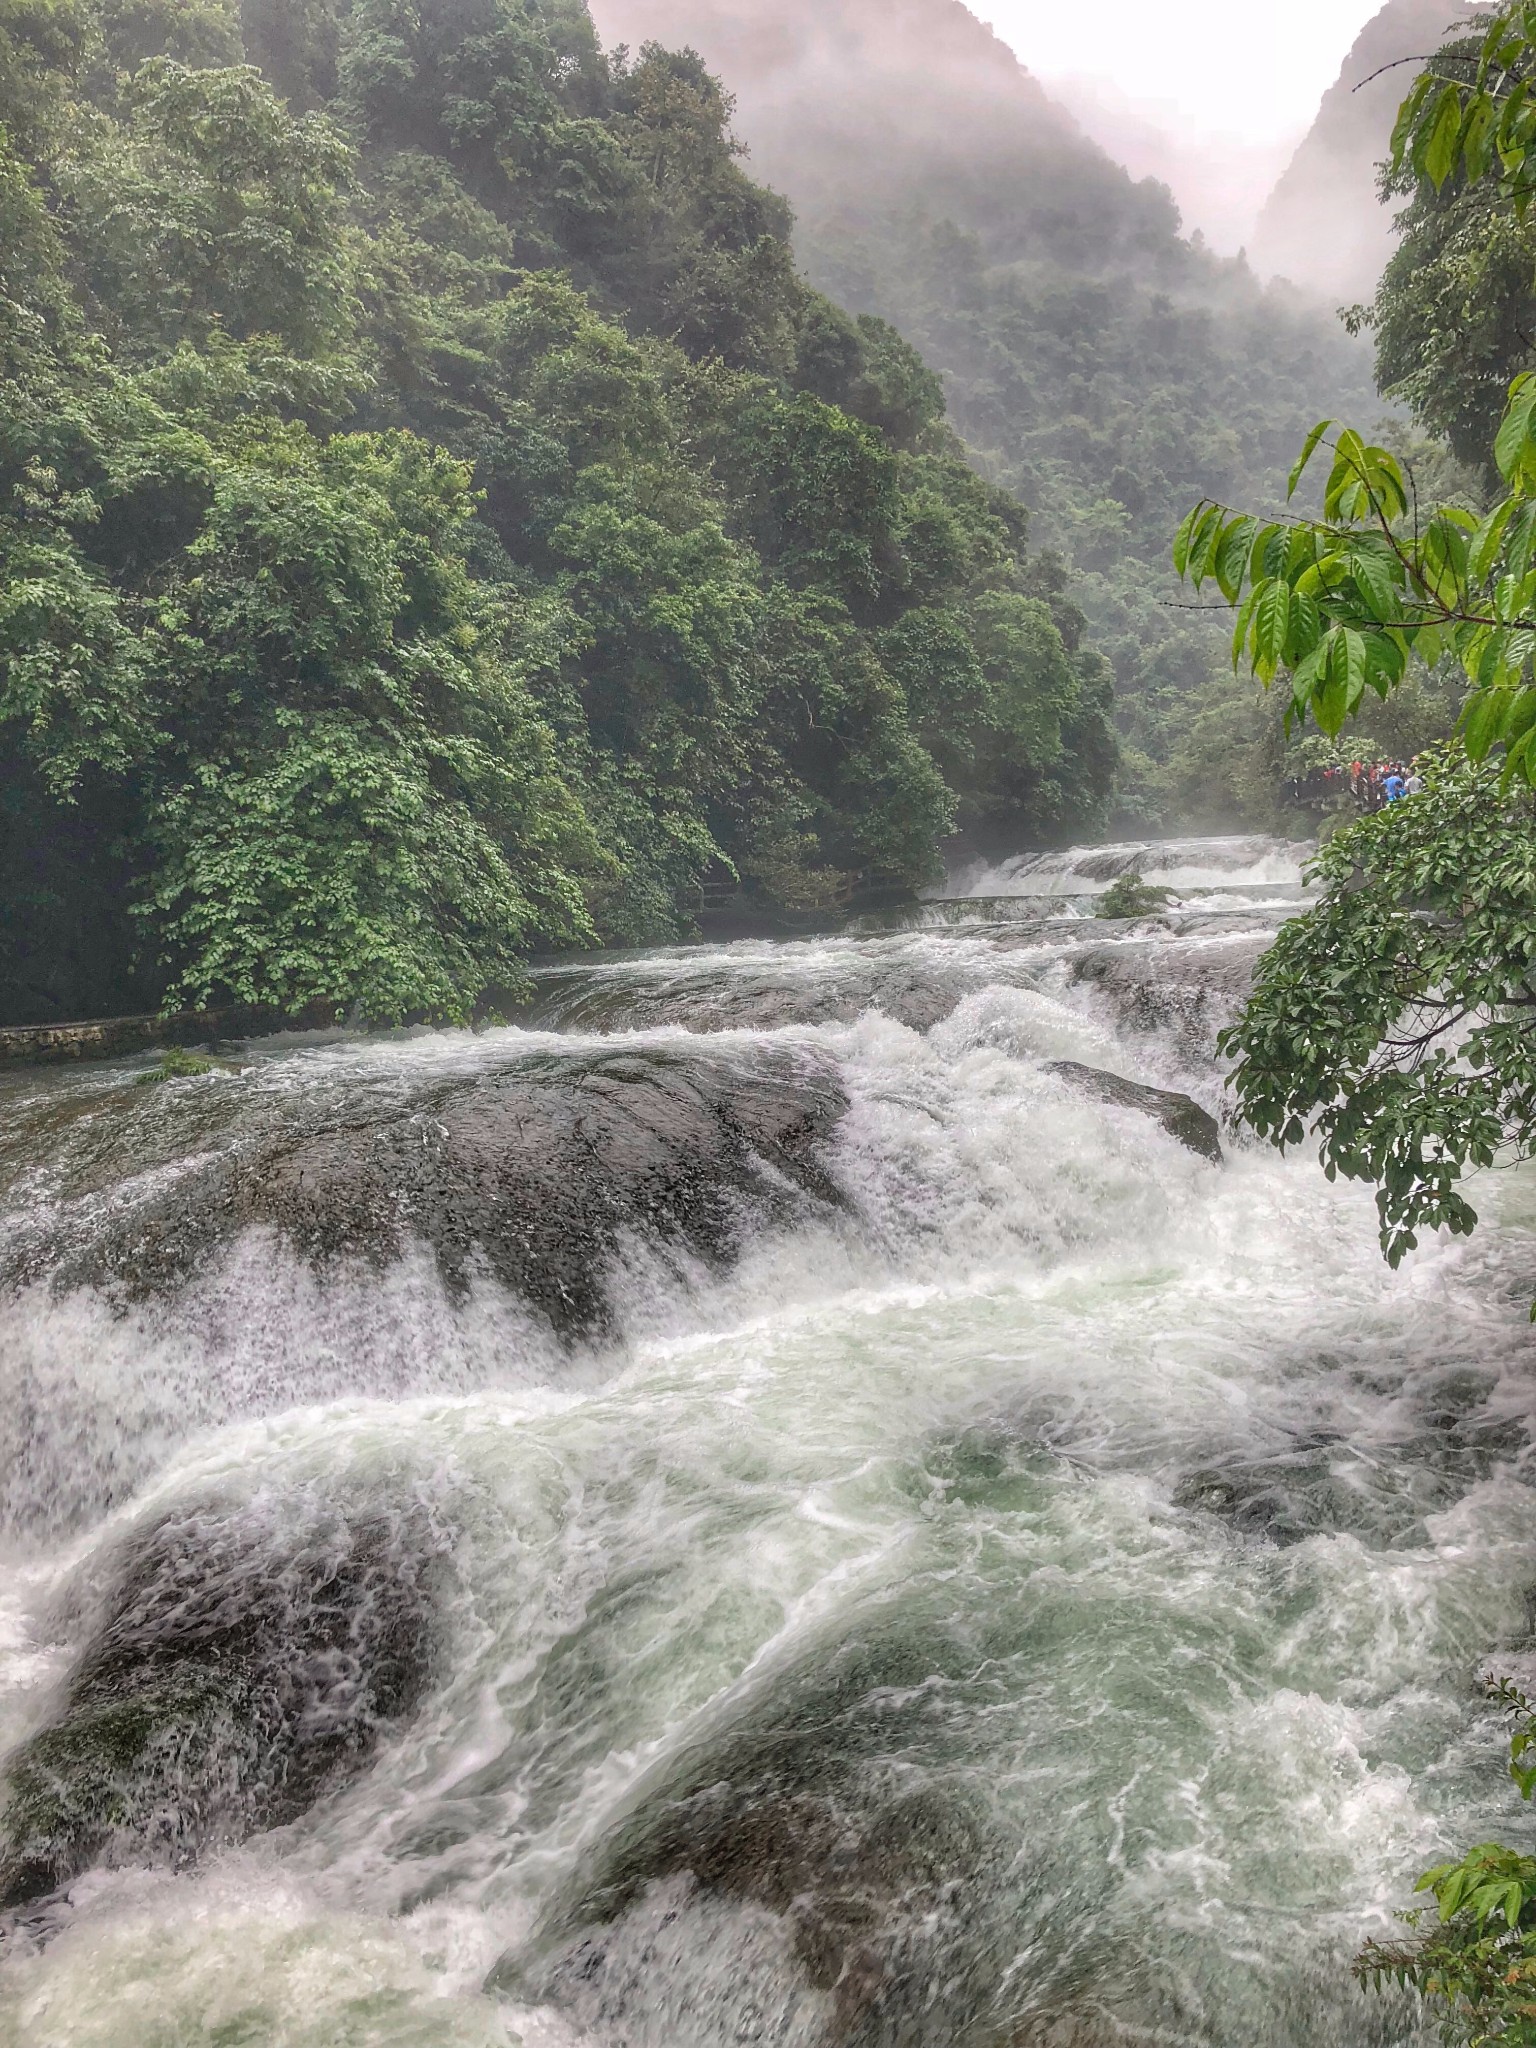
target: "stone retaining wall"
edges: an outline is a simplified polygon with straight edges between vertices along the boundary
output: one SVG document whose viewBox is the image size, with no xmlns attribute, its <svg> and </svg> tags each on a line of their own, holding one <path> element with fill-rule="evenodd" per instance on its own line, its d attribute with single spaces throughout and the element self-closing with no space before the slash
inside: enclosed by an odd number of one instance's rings
<svg viewBox="0 0 1536 2048">
<path fill-rule="evenodd" d="M 0 1065 L 27 1063 L 55 1063 L 121 1057 L 160 1047 L 189 1047 L 252 1036 L 283 1028 L 320 1030 L 336 1023 L 334 1006 L 317 1004 L 292 1017 L 268 1007 L 246 1006 L 96 1020 L 0 1028 Z"/>
</svg>

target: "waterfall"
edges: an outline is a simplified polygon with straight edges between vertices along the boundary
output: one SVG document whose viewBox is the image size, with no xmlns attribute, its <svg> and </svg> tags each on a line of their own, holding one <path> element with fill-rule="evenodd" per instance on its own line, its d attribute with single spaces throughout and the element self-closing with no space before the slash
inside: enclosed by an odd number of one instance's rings
<svg viewBox="0 0 1536 2048">
<path fill-rule="evenodd" d="M 1372 1197 L 1230 1129 L 1213 1042 L 1264 943 L 1301 896 L 1302 848 L 1230 839 L 1035 855 L 959 875 L 924 912 L 819 938 L 663 949 L 552 965 L 519 1019 L 478 1033 L 317 1034 L 249 1043 L 203 1074 L 157 1081 L 146 1060 L 0 1075 L 0 1771 L 0 2048 L 157 2048 L 172 2041 L 354 2048 L 843 2048 L 1429 2048 L 1412 2007 L 1353 1985 L 1348 1959 L 1405 1904 L 1419 1869 L 1509 1824 L 1501 1729 L 1472 1680 L 1526 1642 L 1536 1554 L 1530 1442 L 1530 1178 L 1485 1180 L 1477 1238 L 1428 1243 L 1395 1275 L 1379 1257 Z M 1090 897 L 1129 869 L 1186 897 L 1134 926 L 1089 918 Z M 1220 1162 L 1179 1138 L 1170 1095 L 1220 1121 Z"/>
</svg>

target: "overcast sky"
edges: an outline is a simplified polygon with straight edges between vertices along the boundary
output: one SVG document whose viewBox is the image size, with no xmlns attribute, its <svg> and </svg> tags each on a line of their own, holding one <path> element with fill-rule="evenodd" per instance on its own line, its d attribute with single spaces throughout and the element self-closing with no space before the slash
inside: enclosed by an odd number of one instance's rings
<svg viewBox="0 0 1536 2048">
<path fill-rule="evenodd" d="M 991 24 L 1041 80 L 1063 75 L 1105 79 L 1134 100 L 1160 102 L 1202 134 L 1227 133 L 1260 143 L 1293 137 L 1306 127 L 1359 31 L 1377 10 L 1381 0 L 1287 0 L 1284 6 L 1216 0 L 992 0 L 971 0 L 974 12 Z"/>
</svg>

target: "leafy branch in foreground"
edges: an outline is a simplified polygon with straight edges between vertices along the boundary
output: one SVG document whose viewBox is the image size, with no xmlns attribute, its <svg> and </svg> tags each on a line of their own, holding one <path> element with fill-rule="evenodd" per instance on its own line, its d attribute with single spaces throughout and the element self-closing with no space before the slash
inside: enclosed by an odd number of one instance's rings
<svg viewBox="0 0 1536 2048">
<path fill-rule="evenodd" d="M 1364 1982 L 1411 1989 L 1448 2007 L 1447 2036 L 1472 2048 L 1536 2048 L 1536 1858 L 1492 1842 L 1476 1846 L 1458 1861 L 1437 1866 L 1420 1877 L 1415 1890 L 1431 1894 L 1439 1911 L 1431 1921 L 1426 1907 L 1404 1915 L 1417 1938 L 1395 1943 L 1368 1941 L 1355 1961 L 1355 1974 Z M 1511 1775 L 1527 1800 L 1536 1788 L 1536 1770 L 1524 1760 L 1536 1745 L 1536 1704 L 1505 1680 L 1489 1685 L 1489 1698 L 1517 1717 L 1511 1744 Z"/>
<path fill-rule="evenodd" d="M 1199 590 L 1212 583 L 1235 613 L 1233 665 L 1247 664 L 1267 688 L 1288 670 L 1292 695 L 1287 718 L 1311 716 L 1331 736 L 1360 708 L 1368 689 L 1383 698 L 1404 680 L 1412 656 L 1431 668 L 1454 654 L 1474 689 L 1463 718 L 1464 738 L 1474 760 L 1503 742 L 1511 771 L 1536 780 L 1536 690 L 1528 682 L 1536 640 L 1536 375 L 1527 372 L 1514 382 L 1495 451 L 1509 490 L 1484 518 L 1454 504 L 1425 511 L 1403 466 L 1391 452 L 1344 428 L 1329 442 L 1327 420 L 1315 426 L 1291 475 L 1292 496 L 1320 445 L 1333 451 L 1321 519 L 1260 520 L 1206 500 L 1196 506 L 1181 525 L 1174 544 L 1174 567 Z"/>
<path fill-rule="evenodd" d="M 1478 1219 L 1459 1188 L 1465 1171 L 1536 1153 L 1536 687 L 1536 374 L 1512 382 L 1493 448 L 1503 494 L 1482 517 L 1455 503 L 1424 508 L 1410 472 L 1390 452 L 1324 420 L 1314 428 L 1291 475 L 1288 504 L 1321 445 L 1332 451 L 1320 518 L 1257 519 L 1205 500 L 1181 524 L 1174 564 L 1198 589 L 1212 583 L 1236 613 L 1232 655 L 1269 687 L 1288 671 L 1287 725 L 1309 713 L 1333 736 L 1372 691 L 1386 698 L 1418 659 L 1431 668 L 1453 655 L 1470 685 L 1461 720 L 1462 745 L 1430 763 L 1425 790 L 1337 834 L 1313 866 L 1321 899 L 1284 928 L 1258 965 L 1251 1001 L 1221 1042 L 1244 1120 L 1283 1149 L 1316 1132 L 1327 1174 L 1376 1183 L 1383 1249 L 1396 1266 L 1426 1227 L 1467 1234 Z M 1361 1980 L 1411 1989 L 1438 2007 L 1447 2039 L 1472 2048 L 1536 2048 L 1536 1856 L 1486 1842 L 1419 1879 L 1439 1910 L 1408 1913 L 1411 1940 L 1368 1943 L 1355 1964 Z M 1520 231 L 1536 184 L 1536 0 L 1497 9 L 1474 63 L 1459 49 L 1418 80 L 1397 121 L 1388 184 L 1436 191 L 1454 176 L 1509 203 Z M 1516 1716 L 1510 1768 L 1524 1798 L 1536 1791 L 1536 1704 L 1505 1684 L 1493 1696 Z M 1504 749 L 1502 775 L 1486 763 L 1496 745 Z"/>
<path fill-rule="evenodd" d="M 1327 419 L 1315 425 L 1289 478 L 1288 504 L 1320 447 L 1332 451 L 1321 519 L 1287 517 L 1264 521 L 1207 499 L 1196 505 L 1178 529 L 1174 567 L 1199 590 L 1212 583 L 1236 614 L 1232 658 L 1270 687 L 1283 669 L 1290 677 L 1289 719 L 1311 713 L 1325 733 L 1336 734 L 1371 690 L 1384 697 L 1402 681 L 1414 656 L 1430 667 L 1454 654 L 1472 688 L 1462 719 L 1467 751 L 1477 761 L 1502 744 L 1509 776 L 1536 782 L 1536 688 L 1530 683 L 1536 646 L 1536 373 L 1524 372 L 1512 381 L 1492 452 L 1505 491 L 1482 517 L 1459 504 L 1422 505 L 1409 470 L 1388 450 Z M 1412 87 L 1394 130 L 1389 180 L 1414 175 L 1438 191 L 1450 179 L 1497 186 L 1522 223 L 1536 184 L 1536 0 L 1524 0 L 1493 15 L 1474 62 L 1458 55 L 1431 66 Z"/>
<path fill-rule="evenodd" d="M 1532 48 L 1536 41 L 1536 3 L 1520 0 L 1491 14 L 1473 63 L 1466 63 L 1459 42 L 1426 67 L 1402 104 L 1392 134 L 1389 176 L 1398 180 L 1409 170 L 1439 189 L 1457 172 L 1474 182 L 1494 178 L 1522 215 L 1536 192 L 1536 95 L 1533 91 Z"/>
<path fill-rule="evenodd" d="M 1241 1019 L 1222 1038 L 1243 1120 L 1284 1149 L 1315 1131 L 1328 1175 L 1376 1182 L 1384 1251 L 1395 1266 L 1427 1227 L 1468 1234 L 1478 1219 L 1458 1187 L 1465 1170 L 1536 1153 L 1536 908 L 1536 803 L 1527 789 L 1504 790 L 1491 767 L 1473 768 L 1454 748 L 1428 764 L 1427 790 L 1336 834 L 1314 864 L 1321 898 L 1305 915 L 1286 924 L 1258 965 L 1252 997 Z"/>
</svg>

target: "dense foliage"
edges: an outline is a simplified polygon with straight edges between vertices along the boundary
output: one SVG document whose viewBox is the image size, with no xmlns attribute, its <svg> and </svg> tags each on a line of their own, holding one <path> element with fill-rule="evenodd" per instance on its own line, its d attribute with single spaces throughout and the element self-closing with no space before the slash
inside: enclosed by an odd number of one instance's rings
<svg viewBox="0 0 1536 2048">
<path fill-rule="evenodd" d="M 1293 490 L 1320 446 L 1332 451 L 1321 519 L 1267 520 L 1202 502 L 1186 518 L 1175 542 L 1175 566 L 1237 612 L 1232 654 L 1267 686 L 1286 676 L 1287 720 L 1311 718 L 1332 735 L 1374 694 L 1387 699 L 1422 665 L 1452 660 L 1466 681 L 1461 752 L 1436 766 L 1425 793 L 1337 837 L 1321 857 L 1322 903 L 1287 929 L 1262 965 L 1252 1004 L 1229 1042 L 1239 1061 L 1233 1077 L 1248 1120 L 1283 1144 L 1317 1128 L 1329 1168 L 1379 1183 L 1385 1249 L 1396 1260 L 1426 1225 L 1466 1231 L 1476 1219 L 1455 1186 L 1464 1168 L 1529 1151 L 1536 1078 L 1525 1049 L 1536 959 L 1536 881 L 1530 793 L 1536 780 L 1536 376 L 1516 377 L 1490 445 L 1502 492 L 1486 512 L 1421 500 L 1411 473 L 1393 454 L 1323 420 L 1311 432 L 1290 477 Z M 1454 180 L 1491 188 L 1525 233 L 1536 122 L 1529 95 L 1536 5 L 1500 9 L 1477 52 L 1428 69 L 1406 100 L 1394 139 L 1395 173 L 1441 192 Z"/>
<path fill-rule="evenodd" d="M 1361 708 L 1368 690 L 1383 698 L 1403 682 L 1415 661 L 1428 668 L 1452 655 L 1470 687 L 1461 720 L 1468 753 L 1477 762 L 1501 746 L 1506 776 L 1536 782 L 1536 373 L 1521 372 L 1488 439 L 1499 491 L 1481 516 L 1464 502 L 1437 503 L 1420 495 L 1413 472 L 1390 451 L 1327 419 L 1314 426 L 1290 475 L 1291 494 L 1321 445 L 1332 452 L 1321 519 L 1266 519 L 1208 500 L 1194 506 L 1177 533 L 1173 564 L 1199 590 L 1209 585 L 1237 613 L 1232 655 L 1269 687 L 1283 670 L 1290 678 L 1287 718 L 1312 716 L 1331 735 Z M 1530 104 L 1536 5 L 1504 8 L 1493 18 L 1475 61 L 1459 57 L 1424 74 L 1405 103 L 1394 138 L 1393 176 L 1418 178 L 1431 192 L 1443 192 L 1455 176 L 1471 187 L 1491 186 L 1522 236 L 1536 183 L 1536 109 Z"/>
<path fill-rule="evenodd" d="M 1284 1147 L 1317 1133 L 1328 1173 L 1377 1184 L 1384 1250 L 1395 1266 L 1426 1229 L 1469 1233 L 1477 1216 L 1458 1186 L 1466 1170 L 1536 1152 L 1536 1043 L 1529 1025 L 1536 998 L 1536 805 L 1530 791 L 1501 792 L 1499 777 L 1453 751 L 1430 765 L 1425 790 L 1334 835 L 1315 864 L 1321 899 L 1307 914 L 1286 924 L 1258 966 L 1253 1001 L 1224 1041 L 1244 1121 Z"/>
<path fill-rule="evenodd" d="M 939 382 L 887 325 L 844 315 L 796 276 L 784 205 L 741 172 L 722 91 L 690 55 L 603 56 L 584 11 L 565 0 L 473 0 L 451 7 L 315 0 L 7 0 L 0 13 L 0 980 L 12 1020 L 154 1001 L 337 1002 L 374 1017 L 464 1013 L 487 988 L 516 985 L 530 948 L 673 935 L 715 877 L 789 907 L 833 900 L 860 882 L 916 883 L 957 820 L 1025 837 L 1091 825 L 1113 774 L 1104 678 L 1056 575 L 1027 554 L 1021 508 L 972 474 L 945 423 Z"/>
<path fill-rule="evenodd" d="M 1354 410 L 1374 403 L 1368 355 L 1325 310 L 1280 285 L 1264 291 L 1242 260 L 1223 260 L 1183 234 L 1165 188 L 1133 182 L 1078 137 L 1062 136 L 1017 157 L 955 120 L 946 176 L 918 156 L 906 168 L 879 158 L 832 190 L 794 195 L 803 215 L 799 241 L 815 279 L 841 301 L 888 317 L 944 375 L 952 420 L 985 472 L 1032 507 L 1036 533 L 1061 556 L 1095 639 L 1114 667 L 1125 822 L 1154 826 L 1276 823 L 1286 737 L 1258 691 L 1233 682 L 1221 634 L 1184 606 L 1167 564 L 1167 535 L 1194 497 L 1281 502 L 1293 446 L 1321 409 Z M 971 146 L 989 175 L 960 176 Z"/>
<path fill-rule="evenodd" d="M 1494 475 L 1493 435 L 1510 381 L 1536 360 L 1536 259 L 1518 195 L 1506 177 L 1487 175 L 1498 128 L 1492 109 L 1471 136 L 1473 162 L 1455 161 L 1458 136 L 1444 119 L 1437 135 L 1424 114 L 1439 116 L 1447 84 L 1477 94 L 1484 45 L 1462 36 L 1447 43 L 1415 88 L 1416 95 L 1394 159 L 1385 169 L 1383 184 L 1387 198 L 1400 200 L 1398 245 L 1369 308 L 1355 309 L 1353 323 L 1375 330 L 1377 382 L 1409 406 L 1426 431 L 1445 438 L 1464 462 Z M 1523 72 L 1528 68 L 1517 50 L 1510 58 Z M 1513 97 L 1508 89 L 1499 94 L 1505 109 Z"/>
</svg>

